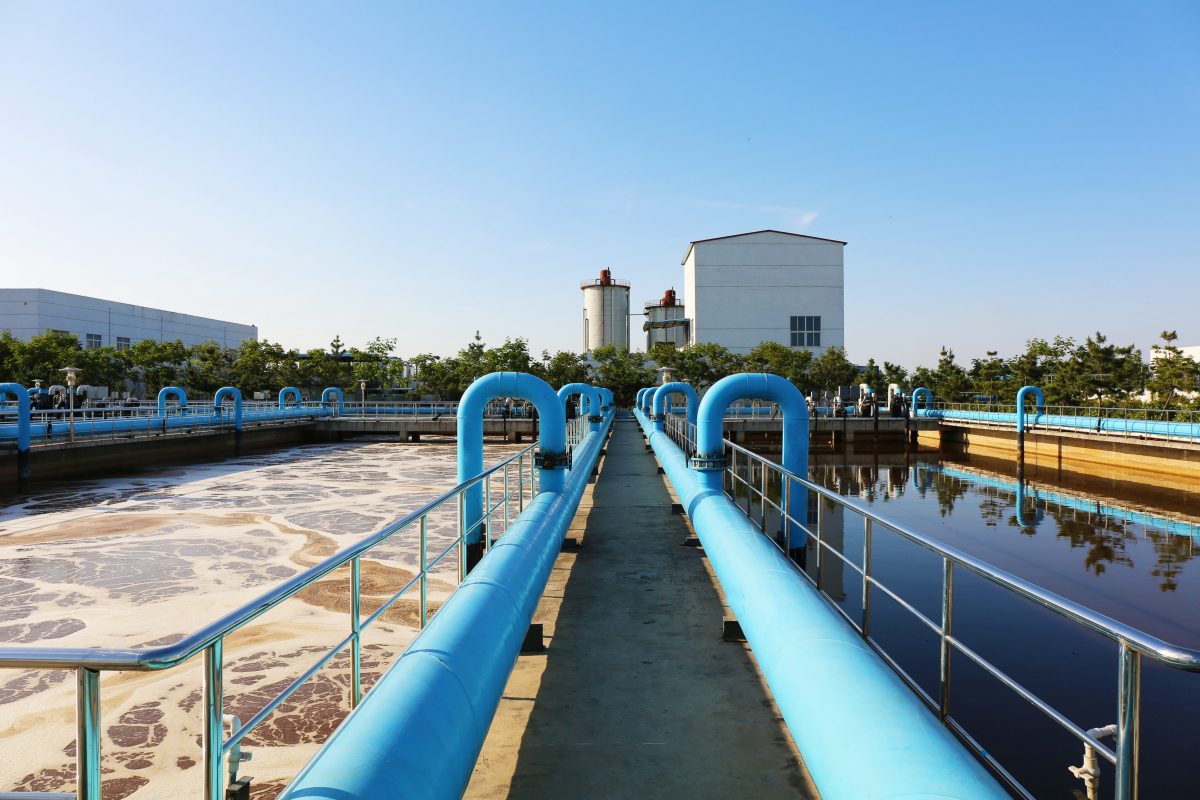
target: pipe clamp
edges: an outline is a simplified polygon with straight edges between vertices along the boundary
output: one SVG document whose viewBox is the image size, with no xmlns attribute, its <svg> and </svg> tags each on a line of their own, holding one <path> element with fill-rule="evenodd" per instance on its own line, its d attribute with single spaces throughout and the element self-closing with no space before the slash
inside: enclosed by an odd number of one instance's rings
<svg viewBox="0 0 1200 800">
<path fill-rule="evenodd" d="M 695 456 L 689 459 L 689 466 L 693 469 L 699 471 L 724 471 L 728 462 L 727 458 L 722 454 L 717 455 L 701 455 Z"/>
</svg>

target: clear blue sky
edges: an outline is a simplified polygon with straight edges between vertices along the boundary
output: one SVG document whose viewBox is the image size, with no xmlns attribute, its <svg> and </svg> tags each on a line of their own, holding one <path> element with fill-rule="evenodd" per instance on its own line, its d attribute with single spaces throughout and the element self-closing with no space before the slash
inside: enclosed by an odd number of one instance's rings
<svg viewBox="0 0 1200 800">
<path fill-rule="evenodd" d="M 847 342 L 850 357 L 930 364 L 944 343 L 966 360 L 990 347 L 1012 353 L 1030 336 L 1083 335 L 1096 329 L 1148 349 L 1163 328 L 1178 328 L 1183 344 L 1200 343 L 1200 3 L 1187 2 L 782 3 L 1 3 L 0 12 L 0 285 L 45 287 L 255 323 L 263 337 L 300 347 L 395 336 L 399 355 L 455 351 L 478 329 L 489 343 L 526 336 L 534 349 L 580 349 L 581 281 L 605 266 L 633 282 L 634 306 L 682 283 L 681 257 L 689 240 L 770 227 L 846 240 Z"/>
</svg>

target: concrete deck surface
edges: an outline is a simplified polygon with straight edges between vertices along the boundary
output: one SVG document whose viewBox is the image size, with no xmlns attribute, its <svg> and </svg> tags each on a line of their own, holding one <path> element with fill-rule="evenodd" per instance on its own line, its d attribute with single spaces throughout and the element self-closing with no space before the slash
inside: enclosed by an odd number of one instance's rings
<svg viewBox="0 0 1200 800">
<path fill-rule="evenodd" d="M 584 498 L 568 535 L 582 537 L 582 549 L 561 554 L 533 621 L 545 624 L 547 653 L 519 657 L 465 796 L 473 798 L 814 798 L 818 795 L 746 646 L 720 641 L 721 620 L 728 612 L 701 550 L 680 546 L 689 529 L 684 517 L 670 514 L 671 498 L 633 419 L 616 420 L 598 482 Z"/>
</svg>

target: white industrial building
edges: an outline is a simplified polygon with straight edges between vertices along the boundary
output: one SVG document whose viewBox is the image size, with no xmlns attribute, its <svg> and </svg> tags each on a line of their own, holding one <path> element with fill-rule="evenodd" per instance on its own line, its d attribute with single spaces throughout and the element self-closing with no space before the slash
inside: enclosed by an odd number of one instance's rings
<svg viewBox="0 0 1200 800">
<path fill-rule="evenodd" d="M 243 324 L 49 290 L 34 289 L 0 289 L 0 330 L 9 330 L 16 338 L 26 341 L 35 336 L 53 331 L 65 332 L 77 336 L 85 349 L 107 346 L 125 349 L 142 340 L 170 341 L 179 340 L 188 346 L 211 341 L 228 348 L 236 348 L 243 340 L 257 340 L 257 326 Z"/>
<path fill-rule="evenodd" d="M 612 344 L 620 351 L 629 352 L 630 285 L 627 281 L 614 279 L 609 269 L 602 269 L 598 279 L 582 282 L 581 287 L 584 294 L 583 327 L 583 342 L 584 352 L 589 354 L 599 347 Z"/>
<path fill-rule="evenodd" d="M 644 303 L 644 315 L 648 318 L 642 327 L 646 334 L 646 347 L 647 353 L 659 344 L 666 344 L 676 349 L 688 346 L 690 322 L 686 315 L 686 308 L 679 300 L 674 289 L 668 289 L 660 300 Z"/>
<path fill-rule="evenodd" d="M 775 341 L 794 348 L 819 352 L 830 347 L 844 347 L 844 284 L 843 241 L 770 230 L 692 241 L 684 257 L 684 298 L 690 310 L 689 344 L 711 342 L 720 344 L 735 353 L 744 354 L 763 341 Z"/>
</svg>

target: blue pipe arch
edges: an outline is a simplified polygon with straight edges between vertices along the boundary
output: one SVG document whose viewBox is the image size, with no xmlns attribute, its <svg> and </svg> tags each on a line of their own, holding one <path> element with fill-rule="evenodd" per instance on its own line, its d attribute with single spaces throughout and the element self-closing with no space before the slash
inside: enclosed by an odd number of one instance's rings
<svg viewBox="0 0 1200 800">
<path fill-rule="evenodd" d="M 223 401 L 227 398 L 232 398 L 234 405 L 234 430 L 240 433 L 243 429 L 243 397 L 241 392 L 238 388 L 230 386 L 220 388 L 214 395 L 213 404 L 215 413 L 220 414 Z"/>
<path fill-rule="evenodd" d="M 533 375 L 515 372 L 495 372 L 476 379 L 468 388 L 459 402 L 457 420 L 457 479 L 460 484 L 483 472 L 483 414 L 488 403 L 497 398 L 511 397 L 528 401 L 534 405 L 540 417 L 539 442 L 541 452 L 540 485 L 542 492 L 562 492 L 565 482 L 566 460 L 566 427 L 564 405 L 557 392 L 543 380 Z M 466 489 L 464 501 L 468 544 L 477 544 L 482 538 L 482 529 L 484 492 L 481 484 Z"/>
<path fill-rule="evenodd" d="M 642 388 L 637 391 L 635 402 L 635 408 L 640 410 L 642 407 L 643 399 L 645 395 L 649 390 L 648 388 Z"/>
<path fill-rule="evenodd" d="M 665 423 L 665 417 L 669 395 L 675 393 L 684 394 L 686 401 L 686 418 L 688 423 L 695 425 L 697 421 L 699 401 L 697 393 L 691 385 L 685 382 L 676 381 L 667 383 L 660 386 L 654 391 L 651 400 L 652 421 L 656 430 L 664 431 Z"/>
<path fill-rule="evenodd" d="M 331 397 L 336 397 L 336 415 L 341 416 L 344 412 L 344 391 L 338 387 L 328 387 L 322 391 L 321 400 L 321 409 L 327 408 Z"/>
<path fill-rule="evenodd" d="M 293 402 L 295 406 L 299 407 L 302 401 L 302 396 L 300 390 L 295 387 L 283 387 L 278 394 L 278 408 L 283 409 L 288 408 L 289 400 Z"/>
<path fill-rule="evenodd" d="M 169 397 L 174 397 L 177 401 L 178 405 L 181 410 L 187 408 L 187 396 L 185 391 L 182 387 L 174 386 L 162 387 L 157 397 L 158 416 L 165 416 L 166 412 L 166 405 Z"/>
<path fill-rule="evenodd" d="M 18 415 L 17 440 L 17 482 L 18 490 L 24 490 L 30 477 L 31 407 L 29 391 L 23 385 L 13 382 L 0 383 L 0 401 L 11 395 L 16 399 Z"/>
<path fill-rule="evenodd" d="M 1035 398 L 1035 421 L 1037 415 L 1045 414 L 1045 395 L 1041 388 L 1031 385 L 1027 385 L 1018 390 L 1016 400 L 1016 409 L 1018 434 L 1024 434 L 1026 425 L 1026 410 L 1025 406 L 1027 398 L 1031 395 Z"/>
<path fill-rule="evenodd" d="M 913 391 L 911 399 L 911 408 L 914 416 L 920 415 L 921 408 L 920 406 L 921 398 L 925 397 L 925 411 L 927 415 L 932 409 L 932 393 L 928 388 L 920 387 Z"/>
<path fill-rule="evenodd" d="M 611 389 L 604 387 L 600 387 L 599 389 L 602 401 L 601 406 L 601 412 L 612 408 L 614 401 L 614 395 Z"/>
<path fill-rule="evenodd" d="M 602 411 L 603 404 L 601 391 L 595 387 L 581 382 L 577 382 L 564 385 L 556 393 L 562 403 L 564 414 L 571 397 L 575 395 L 581 395 L 581 413 L 587 414 L 590 422 L 589 430 L 597 430 L 603 420 Z"/>
</svg>

